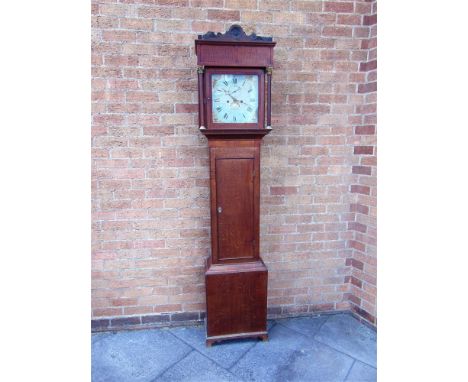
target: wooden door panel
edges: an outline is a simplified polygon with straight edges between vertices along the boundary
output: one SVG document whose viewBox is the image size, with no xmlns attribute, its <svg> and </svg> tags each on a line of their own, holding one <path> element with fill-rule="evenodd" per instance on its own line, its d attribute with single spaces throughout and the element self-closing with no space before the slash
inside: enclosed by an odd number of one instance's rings
<svg viewBox="0 0 468 382">
<path fill-rule="evenodd" d="M 245 259 L 254 258 L 255 250 L 254 207 L 254 191 L 255 159 L 253 156 L 249 158 L 243 157 L 218 157 L 215 162 L 216 184 L 216 210 L 217 214 L 218 248 L 218 261 L 224 260 Z"/>
<path fill-rule="evenodd" d="M 228 334 L 255 332 L 266 332 L 267 296 L 267 282 L 268 274 L 266 268 L 261 271 L 233 272 L 228 273 L 210 274 L 206 275 L 206 289 L 207 311 L 208 322 L 207 327 L 207 332 L 208 336 L 218 336 Z"/>
</svg>

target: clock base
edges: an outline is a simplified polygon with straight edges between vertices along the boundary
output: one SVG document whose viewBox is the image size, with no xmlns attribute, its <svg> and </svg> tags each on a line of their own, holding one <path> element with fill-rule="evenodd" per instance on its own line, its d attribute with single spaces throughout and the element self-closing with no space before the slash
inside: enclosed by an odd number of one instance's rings
<svg viewBox="0 0 468 382">
<path fill-rule="evenodd" d="M 268 333 L 266 332 L 253 332 L 251 333 L 242 333 L 230 335 L 207 337 L 206 342 L 206 347 L 210 347 L 215 343 L 227 340 L 239 339 L 250 338 L 257 338 L 262 340 L 263 341 L 268 341 Z"/>
<path fill-rule="evenodd" d="M 267 285 L 268 271 L 262 260 L 242 263 L 212 264 L 209 258 L 205 274 L 207 315 L 206 322 L 207 346 L 219 341 L 233 339 L 255 337 L 265 340 L 268 338 L 266 317 L 267 313 Z"/>
</svg>

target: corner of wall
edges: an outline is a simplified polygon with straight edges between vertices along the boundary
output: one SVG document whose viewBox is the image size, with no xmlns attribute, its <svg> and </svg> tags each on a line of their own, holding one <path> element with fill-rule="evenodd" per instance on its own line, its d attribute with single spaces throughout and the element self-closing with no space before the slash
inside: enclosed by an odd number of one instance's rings
<svg viewBox="0 0 468 382">
<path fill-rule="evenodd" d="M 345 283 L 349 283 L 349 292 L 346 297 L 350 303 L 352 311 L 364 320 L 374 325 L 377 323 L 376 312 L 376 199 L 377 192 L 376 183 L 376 115 L 377 79 L 377 2 L 372 0 L 371 13 L 362 16 L 362 26 L 368 28 L 368 37 L 361 40 L 361 49 L 367 51 L 367 60 L 360 63 L 359 71 L 363 73 L 363 82 L 358 85 L 358 94 L 362 95 L 362 103 L 355 105 L 355 114 L 360 116 L 360 124 L 355 124 L 352 139 L 353 150 L 352 165 L 352 181 L 350 185 L 350 211 L 353 215 L 351 220 L 348 224 L 348 229 L 352 234 L 352 239 L 348 240 L 348 248 L 352 249 L 352 257 L 347 259 L 346 263 L 350 268 L 350 274 L 345 279 Z"/>
</svg>

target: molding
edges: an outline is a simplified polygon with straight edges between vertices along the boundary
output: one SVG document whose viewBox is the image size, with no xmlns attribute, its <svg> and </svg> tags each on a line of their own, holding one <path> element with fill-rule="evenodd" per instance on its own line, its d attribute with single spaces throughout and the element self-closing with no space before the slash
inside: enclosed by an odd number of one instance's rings
<svg viewBox="0 0 468 382">
<path fill-rule="evenodd" d="M 200 129 L 201 131 L 208 139 L 213 138 L 217 138 L 221 137 L 224 139 L 228 139 L 253 138 L 260 138 L 270 133 L 272 131 L 268 129 L 204 129 Z"/>
</svg>

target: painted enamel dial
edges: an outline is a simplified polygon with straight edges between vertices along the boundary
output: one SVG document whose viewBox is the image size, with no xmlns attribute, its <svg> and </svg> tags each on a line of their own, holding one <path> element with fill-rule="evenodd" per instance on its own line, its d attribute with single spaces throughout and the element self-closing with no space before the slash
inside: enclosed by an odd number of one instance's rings
<svg viewBox="0 0 468 382">
<path fill-rule="evenodd" d="M 258 123 L 258 91 L 259 79 L 258 75 L 242 74 L 214 74 L 211 76 L 212 96 L 212 117 L 214 123 L 240 123 Z"/>
</svg>

